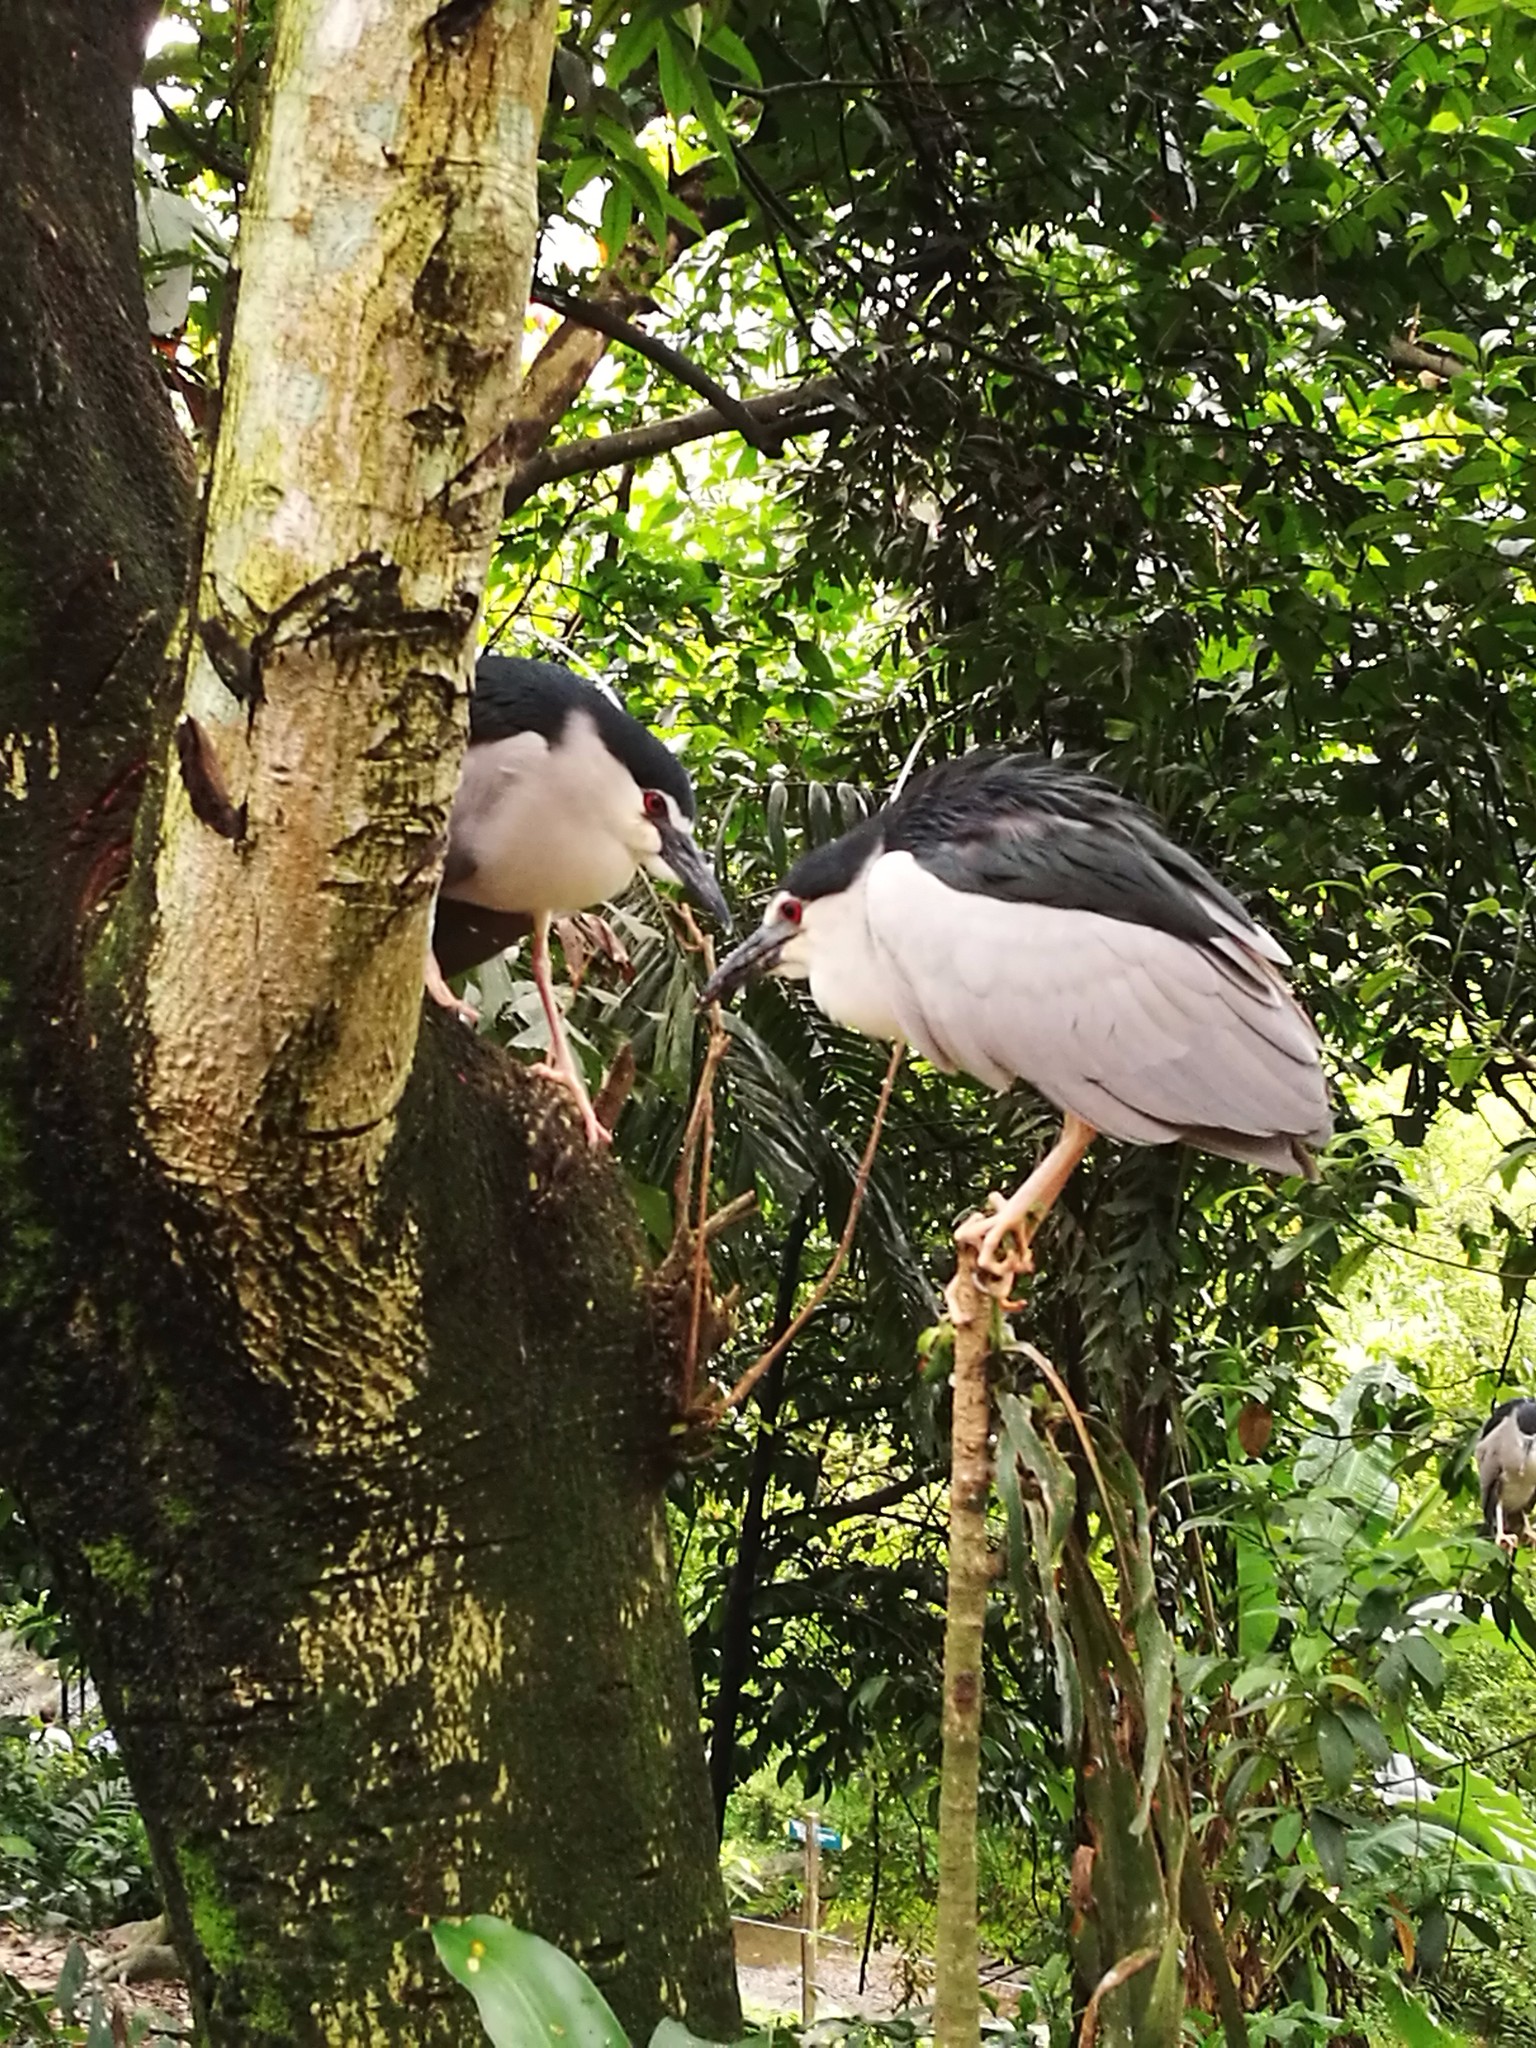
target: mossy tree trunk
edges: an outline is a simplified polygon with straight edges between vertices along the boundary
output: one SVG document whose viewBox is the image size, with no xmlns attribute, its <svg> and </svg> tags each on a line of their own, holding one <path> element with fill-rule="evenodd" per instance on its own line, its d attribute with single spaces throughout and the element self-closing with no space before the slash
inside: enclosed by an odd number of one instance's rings
<svg viewBox="0 0 1536 2048">
<path fill-rule="evenodd" d="M 201 530 L 189 464 L 153 371 L 134 251 L 130 100 L 151 9 L 83 0 L 19 0 L 0 21 L 0 1306 L 0 1480 L 19 1494 L 65 1588 L 145 1811 L 198 2010 L 213 2043 L 473 2042 L 474 2010 L 436 1971 L 425 1923 L 453 1909 L 503 1911 L 581 1953 L 633 2028 L 669 2009 L 714 2032 L 736 2017 L 707 1794 L 660 1507 L 666 1420 L 630 1212 L 558 1098 L 420 1004 L 426 922 L 460 744 L 478 595 L 505 475 L 479 458 L 512 414 L 533 227 L 533 163 L 553 26 L 552 0 L 282 0 L 270 98 L 246 215 L 223 423 Z M 189 785 L 171 736 L 183 713 L 196 721 Z"/>
</svg>

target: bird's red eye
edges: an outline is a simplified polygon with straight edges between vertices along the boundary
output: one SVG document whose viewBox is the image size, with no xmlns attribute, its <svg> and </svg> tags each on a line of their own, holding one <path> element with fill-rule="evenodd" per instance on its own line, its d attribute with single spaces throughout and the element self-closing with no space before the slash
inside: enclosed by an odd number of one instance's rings
<svg viewBox="0 0 1536 2048">
<path fill-rule="evenodd" d="M 803 906 L 800 900 L 792 897 L 785 897 L 779 907 L 779 917 L 789 924 L 798 926 L 801 922 L 803 913 Z"/>
<path fill-rule="evenodd" d="M 646 815 L 654 821 L 660 822 L 665 820 L 668 814 L 666 798 L 661 792 L 654 790 L 646 790 L 643 801 Z"/>
</svg>

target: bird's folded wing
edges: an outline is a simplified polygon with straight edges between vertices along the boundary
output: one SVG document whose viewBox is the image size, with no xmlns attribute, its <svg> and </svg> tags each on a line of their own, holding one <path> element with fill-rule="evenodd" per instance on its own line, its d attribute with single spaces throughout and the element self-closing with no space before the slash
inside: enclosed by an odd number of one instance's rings
<svg viewBox="0 0 1536 2048">
<path fill-rule="evenodd" d="M 951 890 L 904 852 L 878 858 L 867 876 L 866 911 L 871 941 L 885 963 L 899 1020 L 912 1043 L 940 1066 L 963 1069 L 1001 1089 L 1017 1077 L 1111 1135 L 1150 1144 L 1179 1138 L 1263 1164 L 1295 1170 L 1294 1145 L 1323 1142 L 1331 1127 L 1315 1032 L 1271 966 L 1231 937 L 1200 946 L 1155 929 L 1098 914 Z"/>
</svg>

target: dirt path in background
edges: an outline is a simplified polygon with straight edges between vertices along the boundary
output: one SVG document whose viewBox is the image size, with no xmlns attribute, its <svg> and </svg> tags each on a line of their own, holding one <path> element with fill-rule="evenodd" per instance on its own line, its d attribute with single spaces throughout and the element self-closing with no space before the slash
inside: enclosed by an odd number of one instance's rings
<svg viewBox="0 0 1536 2048">
<path fill-rule="evenodd" d="M 28 1990 L 51 1992 L 57 1981 L 71 1941 L 77 1938 L 65 1930 L 25 1929 L 0 1919 L 0 1968 L 17 1978 Z M 168 2034 L 178 2038 L 191 2037 L 191 2006 L 184 1984 L 170 1981 L 108 1987 L 106 1997 L 128 2018 L 141 2013 L 149 2020 L 148 2042 Z M 84 1937 L 83 1941 L 92 1977 L 127 1944 L 108 1935 Z"/>
</svg>

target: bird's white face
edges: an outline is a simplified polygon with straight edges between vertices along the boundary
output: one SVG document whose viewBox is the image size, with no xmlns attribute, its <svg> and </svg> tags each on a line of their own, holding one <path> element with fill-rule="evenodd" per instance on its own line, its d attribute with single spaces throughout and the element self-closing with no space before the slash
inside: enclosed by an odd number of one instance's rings
<svg viewBox="0 0 1536 2048">
<path fill-rule="evenodd" d="M 829 1017 L 869 1036 L 891 1038 L 901 1035 L 888 974 L 872 946 L 865 913 L 866 868 L 849 887 L 824 895 L 800 897 L 781 889 L 770 902 L 760 927 L 723 962 L 704 993 L 713 1000 L 760 972 L 809 982 L 814 1001 Z"/>
<path fill-rule="evenodd" d="M 815 945 L 817 925 L 817 905 L 781 890 L 768 905 L 762 923 L 762 931 L 772 937 L 764 940 L 774 948 L 772 963 L 767 971 L 783 978 L 799 980 L 809 979 Z"/>
<path fill-rule="evenodd" d="M 531 731 L 470 748 L 450 824 L 450 845 L 462 863 L 461 874 L 445 882 L 445 894 L 500 910 L 571 912 L 611 898 L 627 887 L 639 865 L 660 878 L 677 883 L 728 928 L 730 917 L 712 871 L 676 801 L 667 791 L 642 788 L 606 745 L 592 717 L 581 711 L 570 718 L 556 745 Z"/>
<path fill-rule="evenodd" d="M 640 792 L 642 821 L 647 843 L 635 852 L 637 861 L 653 878 L 678 883 L 695 903 L 706 909 L 728 931 L 732 918 L 709 861 L 697 844 L 691 823 L 670 793 L 650 787 Z"/>
<path fill-rule="evenodd" d="M 637 864 L 658 880 L 678 880 L 667 863 L 663 849 L 665 835 L 680 834 L 692 840 L 693 828 L 670 793 L 656 789 L 640 789 L 632 785 L 638 805 L 627 822 L 629 848 Z"/>
</svg>

